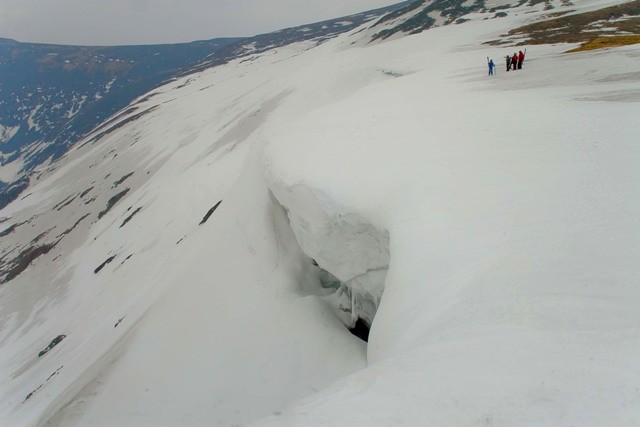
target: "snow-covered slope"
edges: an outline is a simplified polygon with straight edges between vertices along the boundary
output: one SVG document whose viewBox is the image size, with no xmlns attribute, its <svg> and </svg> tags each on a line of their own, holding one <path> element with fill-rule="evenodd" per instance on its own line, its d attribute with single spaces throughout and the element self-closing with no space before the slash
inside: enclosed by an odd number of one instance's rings
<svg viewBox="0 0 640 427">
<path fill-rule="evenodd" d="M 311 24 L 302 25 L 251 37 L 215 39 L 181 44 L 103 47 L 67 46 L 25 43 L 0 38 L 0 210 L 17 198 L 28 185 L 33 171 L 57 160 L 94 128 L 136 98 L 176 78 L 253 54 L 307 40 L 322 41 L 350 31 L 391 11 L 403 7 L 406 2 Z"/>
<path fill-rule="evenodd" d="M 463 16 L 469 21 L 383 42 L 367 43 L 375 29 L 364 27 L 324 43 L 304 42 L 271 50 L 178 80 L 153 92 L 91 136 L 36 180 L 23 198 L 2 211 L 0 314 L 0 424 L 5 425 L 353 425 L 637 425 L 640 421 L 640 311 L 640 197 L 639 50 L 636 46 L 565 55 L 568 45 L 528 47 L 524 70 L 486 77 L 486 56 L 499 60 L 514 50 L 481 44 L 547 13 L 541 3 L 512 9 L 504 19 L 479 11 Z M 368 345 L 347 331 L 358 319 L 371 326 Z M 592 0 L 557 9 L 588 10 L 621 2 Z"/>
</svg>

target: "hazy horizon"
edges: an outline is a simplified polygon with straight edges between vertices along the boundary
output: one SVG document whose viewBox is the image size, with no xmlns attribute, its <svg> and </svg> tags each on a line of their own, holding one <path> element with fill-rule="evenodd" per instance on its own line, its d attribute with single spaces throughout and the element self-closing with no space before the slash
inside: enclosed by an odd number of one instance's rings
<svg viewBox="0 0 640 427">
<path fill-rule="evenodd" d="M 348 3 L 336 0 L 326 0 L 321 4 L 311 0 L 185 0 L 180 3 L 168 0 L 114 0 L 110 2 L 91 0 L 61 0 L 55 3 L 48 0 L 0 0 L 0 37 L 27 43 L 100 46 L 164 44 L 181 43 L 227 37 L 248 37 L 289 27 L 322 21 L 400 3 L 400 0 L 352 0 Z"/>
</svg>

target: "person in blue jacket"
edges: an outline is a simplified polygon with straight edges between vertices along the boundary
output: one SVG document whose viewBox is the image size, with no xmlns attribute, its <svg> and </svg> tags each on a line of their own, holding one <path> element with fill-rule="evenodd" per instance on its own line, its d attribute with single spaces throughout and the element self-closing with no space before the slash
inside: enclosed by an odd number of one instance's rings
<svg viewBox="0 0 640 427">
<path fill-rule="evenodd" d="M 490 76 L 494 75 L 494 71 L 495 65 L 492 59 L 489 59 L 487 56 L 489 70 L 488 71 L 488 75 Z"/>
</svg>

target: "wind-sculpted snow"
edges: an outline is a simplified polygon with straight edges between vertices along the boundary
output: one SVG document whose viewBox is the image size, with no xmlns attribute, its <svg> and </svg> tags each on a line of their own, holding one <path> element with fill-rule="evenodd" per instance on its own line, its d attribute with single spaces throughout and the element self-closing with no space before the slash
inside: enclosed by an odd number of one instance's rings
<svg viewBox="0 0 640 427">
<path fill-rule="evenodd" d="M 358 213 L 341 211 L 328 196 L 302 185 L 289 187 L 273 178 L 269 185 L 278 200 L 287 210 L 290 225 L 303 251 L 321 267 L 341 282 L 336 293 L 339 298 L 332 298 L 333 303 L 337 305 L 336 312 L 347 311 L 351 314 L 345 321 L 349 327 L 353 327 L 359 318 L 371 325 L 383 293 L 386 276 L 390 261 L 388 232 L 377 228 Z"/>
</svg>

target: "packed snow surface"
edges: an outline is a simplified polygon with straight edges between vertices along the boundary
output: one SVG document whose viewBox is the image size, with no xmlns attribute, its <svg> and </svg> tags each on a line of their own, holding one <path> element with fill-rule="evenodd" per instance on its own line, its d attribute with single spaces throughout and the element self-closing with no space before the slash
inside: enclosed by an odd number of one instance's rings
<svg viewBox="0 0 640 427">
<path fill-rule="evenodd" d="M 524 70 L 504 72 L 500 59 L 518 49 L 481 44 L 545 13 L 542 5 L 514 9 L 506 19 L 476 12 L 470 21 L 380 43 L 366 44 L 370 31 L 357 30 L 319 45 L 302 43 L 257 54 L 173 82 L 136 102 L 137 110 L 115 119 L 107 128 L 138 113 L 138 118 L 94 140 L 90 137 L 35 180 L 25 196 L 2 211 L 2 256 L 8 259 L 21 251 L 22 243 L 58 241 L 54 248 L 33 260 L 29 268 L 0 287 L 0 425 L 97 426 L 243 425 L 276 426 L 480 426 L 640 425 L 640 116 L 640 49 L 637 45 L 568 55 L 569 45 L 528 46 Z M 346 330 L 358 317 L 372 325 L 367 345 Z M 617 2 L 591 0 L 570 7 L 574 11 Z M 487 55 L 499 64 L 494 77 L 486 76 Z M 38 353 L 63 334 L 65 338 L 39 357 Z"/>
</svg>

